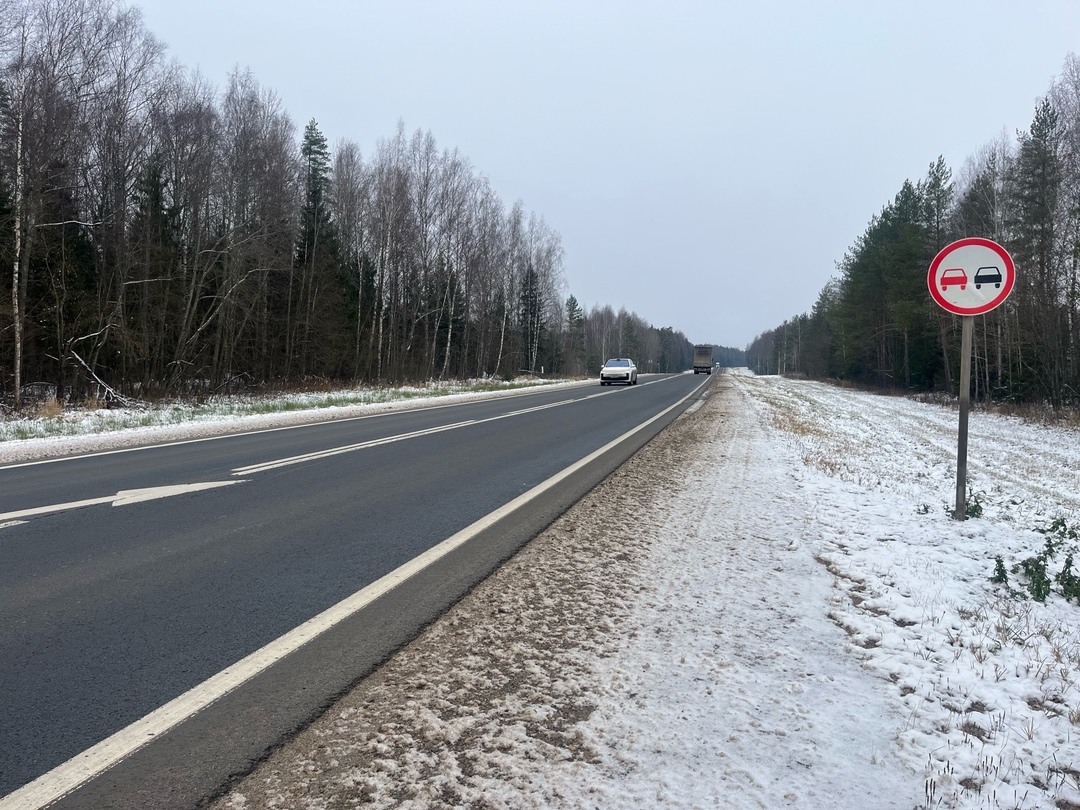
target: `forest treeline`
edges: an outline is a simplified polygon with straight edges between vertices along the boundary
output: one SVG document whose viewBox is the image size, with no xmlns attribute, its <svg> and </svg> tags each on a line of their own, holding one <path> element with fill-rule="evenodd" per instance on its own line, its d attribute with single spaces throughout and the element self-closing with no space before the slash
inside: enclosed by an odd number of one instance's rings
<svg viewBox="0 0 1080 810">
<path fill-rule="evenodd" d="M 367 157 L 347 138 L 331 148 L 314 119 L 299 133 L 277 95 L 244 70 L 233 71 L 222 90 L 166 58 L 165 47 L 144 27 L 140 10 L 111 0 L 10 0 L 0 7 L 0 262 L 11 270 L 0 275 L 0 292 L 10 304 L 0 310 L 0 396 L 18 407 L 29 385 L 54 392 L 58 398 L 138 395 L 142 397 L 305 385 L 319 380 L 388 382 L 512 375 L 525 371 L 571 374 L 595 373 L 608 355 L 631 355 L 644 371 L 676 371 L 692 366 L 692 346 L 680 330 L 652 327 L 634 313 L 596 304 L 588 313 L 566 289 L 561 236 L 520 202 L 507 205 L 459 151 L 439 148 L 431 132 L 406 133 L 403 123 Z"/>
<path fill-rule="evenodd" d="M 1080 408 L 1080 62 L 1070 54 L 1046 95 L 1038 101 L 1029 129 L 993 141 L 970 156 L 956 180 L 941 157 L 931 164 L 925 178 L 904 182 L 893 200 L 877 213 L 837 266 L 838 273 L 820 293 L 812 309 L 757 337 L 748 348 L 747 363 L 758 372 L 803 374 L 818 378 L 837 378 L 882 388 L 958 392 L 961 319 L 939 307 L 929 296 L 926 277 L 933 258 L 947 244 L 964 237 L 987 237 L 1006 247 L 1016 264 L 1016 284 L 1009 298 L 998 308 L 974 319 L 971 395 L 986 401 L 1037 403 L 1057 410 Z"/>
</svg>

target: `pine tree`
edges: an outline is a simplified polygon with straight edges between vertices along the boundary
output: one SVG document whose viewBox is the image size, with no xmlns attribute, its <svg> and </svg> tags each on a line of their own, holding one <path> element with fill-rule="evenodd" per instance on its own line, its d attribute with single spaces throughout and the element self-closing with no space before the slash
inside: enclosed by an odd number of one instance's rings
<svg viewBox="0 0 1080 810">
<path fill-rule="evenodd" d="M 1061 281 L 1055 261 L 1056 212 L 1062 181 L 1062 167 L 1059 153 L 1062 135 L 1057 113 L 1049 100 L 1043 100 L 1037 108 L 1028 132 L 1018 133 L 1019 148 L 1010 179 L 1011 230 L 1013 238 L 1009 247 L 1020 272 L 1015 293 L 1019 322 L 1025 325 L 1020 351 L 1023 358 L 1019 366 L 1035 371 L 1028 381 L 1036 394 L 1046 397 L 1056 410 L 1062 405 L 1066 392 L 1065 374 L 1067 363 L 1065 355 L 1064 313 L 1061 308 Z"/>
<path fill-rule="evenodd" d="M 301 147 L 305 190 L 305 201 L 301 211 L 301 230 L 297 253 L 297 267 L 303 267 L 317 249 L 321 237 L 325 237 L 330 225 L 330 213 L 326 198 L 330 175 L 330 157 L 326 139 L 318 128 L 316 121 L 312 118 L 306 126 Z"/>
<path fill-rule="evenodd" d="M 625 357 L 635 360 L 636 363 L 642 363 L 642 358 L 640 357 L 641 347 L 641 343 L 634 314 L 624 315 L 620 343 L 620 354 Z"/>
</svg>

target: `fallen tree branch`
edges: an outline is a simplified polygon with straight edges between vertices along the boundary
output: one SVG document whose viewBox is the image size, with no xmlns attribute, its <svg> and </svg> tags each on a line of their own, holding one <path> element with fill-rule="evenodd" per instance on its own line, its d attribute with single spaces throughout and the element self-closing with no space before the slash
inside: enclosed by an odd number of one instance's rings
<svg viewBox="0 0 1080 810">
<path fill-rule="evenodd" d="M 102 380 L 79 355 L 79 354 L 72 349 L 68 352 L 86 371 L 100 387 L 105 393 L 104 399 L 108 407 L 113 407 L 117 404 L 127 407 L 136 408 L 140 407 L 140 404 L 124 396 Z"/>
</svg>

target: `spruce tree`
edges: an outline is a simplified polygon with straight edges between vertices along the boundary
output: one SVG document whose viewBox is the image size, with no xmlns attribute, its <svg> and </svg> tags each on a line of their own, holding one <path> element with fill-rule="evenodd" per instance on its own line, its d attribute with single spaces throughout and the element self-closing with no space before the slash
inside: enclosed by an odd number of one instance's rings
<svg viewBox="0 0 1080 810">
<path fill-rule="evenodd" d="M 297 266 L 301 268 L 317 248 L 320 238 L 325 238 L 330 225 L 330 214 L 326 199 L 330 180 L 330 155 L 326 139 L 319 129 L 316 121 L 312 118 L 305 127 L 301 148 L 305 189 L 305 200 L 301 213 L 301 231 L 297 255 Z"/>
<path fill-rule="evenodd" d="M 345 373 L 346 346 L 336 343 L 345 339 L 346 295 L 337 242 L 332 225 L 328 196 L 330 187 L 330 155 L 326 139 L 313 118 L 306 126 L 301 146 L 302 167 L 305 198 L 300 214 L 300 230 L 294 265 L 296 271 L 289 295 L 290 320 L 292 324 L 289 363 L 302 377 L 315 373 L 325 376 L 336 376 Z"/>
<path fill-rule="evenodd" d="M 584 370 L 585 360 L 585 318 L 583 310 L 575 296 L 570 295 L 566 302 L 567 336 L 567 360 L 569 364 L 571 373 L 578 374 Z"/>
<path fill-rule="evenodd" d="M 1044 99 L 1037 108 L 1028 132 L 1018 132 L 1019 149 L 1010 180 L 1011 231 L 1013 235 L 1009 248 L 1020 271 L 1014 296 L 1020 323 L 1025 325 L 1020 349 L 1027 387 L 1039 396 L 1047 397 L 1056 411 L 1063 404 L 1066 393 L 1065 378 L 1067 337 L 1061 308 L 1062 284 L 1055 258 L 1056 222 L 1055 218 L 1062 181 L 1061 141 L 1062 131 L 1056 110 L 1048 99 Z"/>
</svg>

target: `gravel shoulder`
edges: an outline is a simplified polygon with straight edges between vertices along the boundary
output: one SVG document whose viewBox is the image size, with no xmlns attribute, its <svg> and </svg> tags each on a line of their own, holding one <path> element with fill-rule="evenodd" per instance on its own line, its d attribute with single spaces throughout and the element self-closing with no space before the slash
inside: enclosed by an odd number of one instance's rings
<svg viewBox="0 0 1080 810">
<path fill-rule="evenodd" d="M 903 719 L 886 697 L 886 683 L 864 672 L 841 630 L 826 617 L 833 578 L 799 539 L 810 513 L 792 471 L 802 463 L 769 438 L 742 388 L 729 377 L 719 377 L 702 409 L 684 415 L 431 627 L 214 803 L 216 810 L 251 808 L 441 807 L 506 808 L 651 806 L 656 807 L 915 807 L 922 793 L 922 778 L 891 756 L 888 741 Z M 611 514 L 637 514 L 636 521 L 611 522 Z"/>
</svg>

